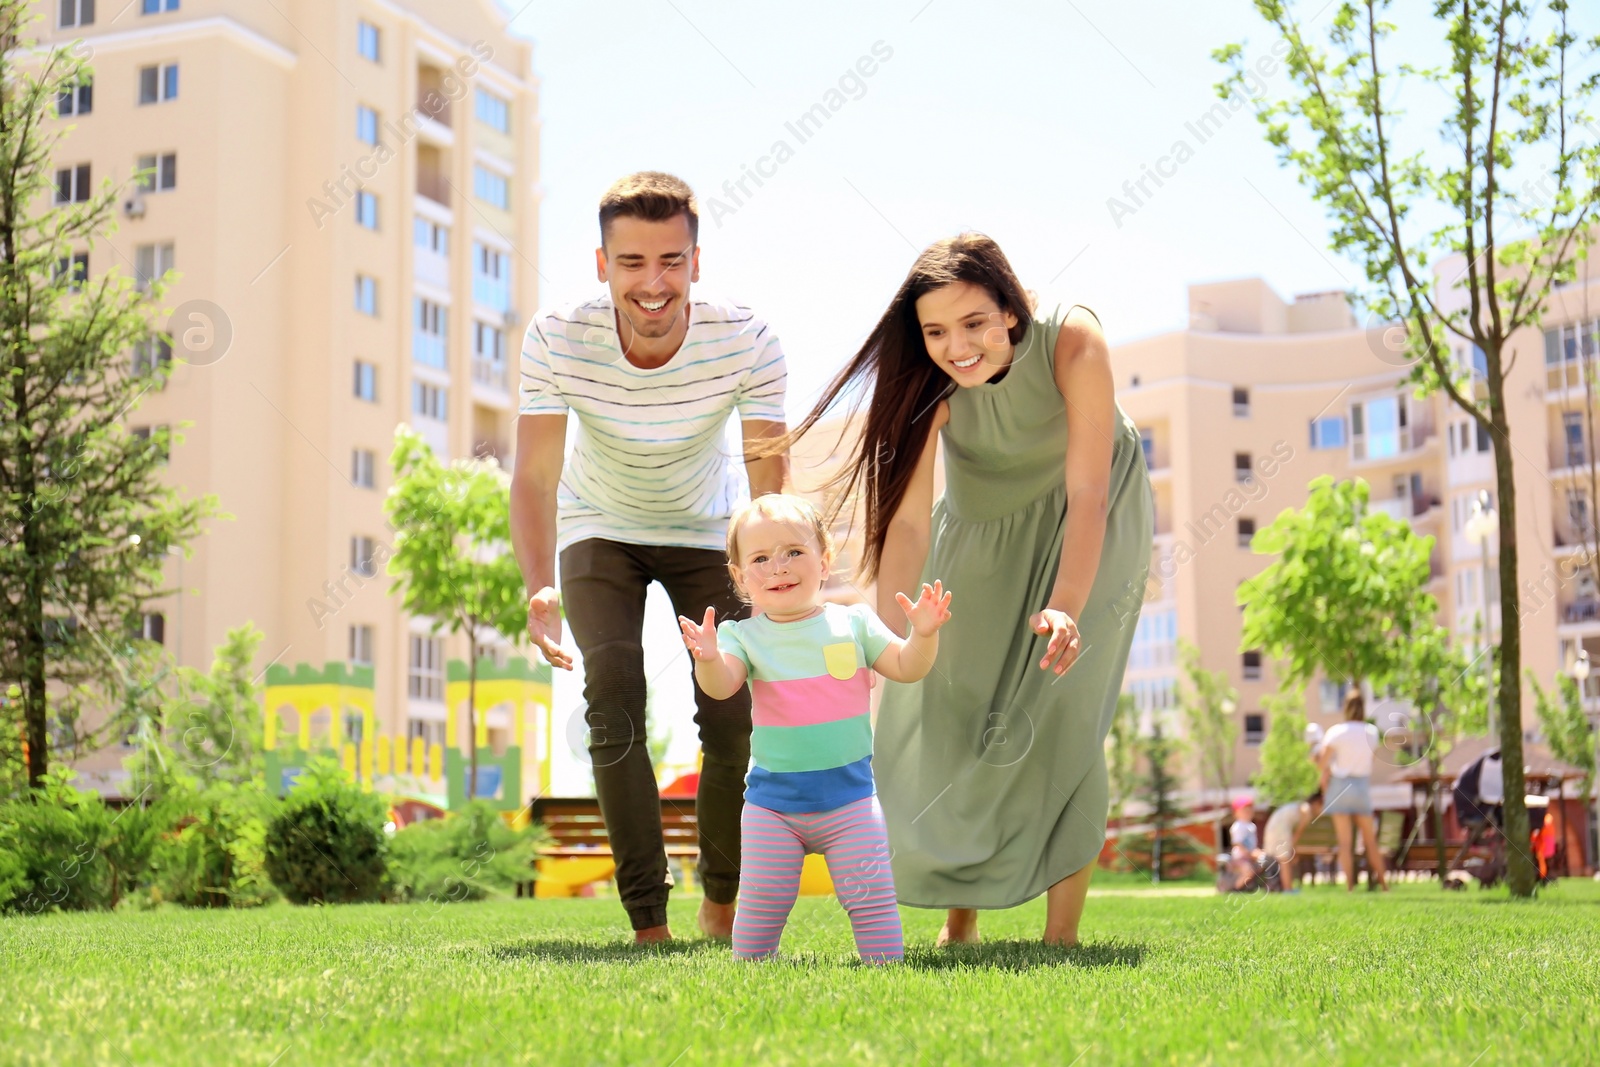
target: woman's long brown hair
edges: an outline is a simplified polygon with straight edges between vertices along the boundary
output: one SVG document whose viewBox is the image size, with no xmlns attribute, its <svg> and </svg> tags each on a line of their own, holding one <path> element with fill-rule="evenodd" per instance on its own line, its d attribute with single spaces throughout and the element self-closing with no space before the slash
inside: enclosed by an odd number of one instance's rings
<svg viewBox="0 0 1600 1067">
<path fill-rule="evenodd" d="M 865 425 L 847 464 L 822 486 L 830 493 L 826 516 L 830 525 L 859 498 L 864 503 L 864 549 L 859 571 L 865 581 L 876 579 L 889 525 L 905 496 L 930 431 L 937 404 L 957 387 L 927 353 L 915 301 L 926 293 L 963 281 L 987 291 L 1002 311 L 1014 314 L 1018 323 L 1007 332 L 1011 345 L 1019 345 L 1032 320 L 1032 301 L 997 244 L 984 234 L 968 232 L 932 244 L 918 256 L 891 302 L 861 348 L 827 386 L 817 404 L 791 432 L 761 450 L 765 455 L 785 451 L 816 425 L 845 393 L 852 391 L 851 418 L 866 404 Z"/>
</svg>

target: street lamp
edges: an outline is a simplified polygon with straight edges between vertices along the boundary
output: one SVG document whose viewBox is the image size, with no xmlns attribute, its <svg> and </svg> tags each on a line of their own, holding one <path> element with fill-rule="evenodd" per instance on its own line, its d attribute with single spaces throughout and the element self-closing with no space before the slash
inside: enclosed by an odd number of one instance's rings
<svg viewBox="0 0 1600 1067">
<path fill-rule="evenodd" d="M 177 556 L 178 586 L 176 598 L 176 612 L 174 640 L 174 662 L 181 662 L 181 643 L 183 628 L 183 567 L 184 555 L 182 547 L 176 545 L 167 547 L 166 554 Z M 136 532 L 127 536 L 127 544 L 136 548 L 142 544 L 142 536 Z"/>
<path fill-rule="evenodd" d="M 1489 734 L 1492 740 L 1497 734 L 1493 655 L 1489 650 L 1492 643 L 1489 597 L 1489 542 L 1497 527 L 1497 514 L 1491 503 L 1488 490 L 1480 490 L 1473 501 L 1471 513 L 1464 525 L 1464 533 L 1468 540 L 1480 545 L 1482 564 L 1482 593 L 1487 689 L 1487 705 Z"/>
<path fill-rule="evenodd" d="M 1585 683 L 1591 672 L 1591 666 L 1587 650 L 1580 644 L 1577 650 L 1573 665 L 1570 669 L 1573 677 L 1578 684 L 1581 709 L 1585 696 Z M 1591 833 L 1590 840 L 1585 840 L 1585 847 L 1590 853 L 1590 865 L 1594 867 L 1594 839 Z M 1597 765 L 1600 765 L 1600 726 L 1595 730 L 1596 738 L 1596 751 Z M 1558 782 L 1558 796 L 1562 795 Z"/>
</svg>

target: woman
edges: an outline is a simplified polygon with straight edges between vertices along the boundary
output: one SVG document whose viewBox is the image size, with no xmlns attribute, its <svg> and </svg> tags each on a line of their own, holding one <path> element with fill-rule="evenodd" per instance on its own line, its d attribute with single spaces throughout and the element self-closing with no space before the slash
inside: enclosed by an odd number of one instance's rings
<svg viewBox="0 0 1600 1067">
<path fill-rule="evenodd" d="M 1353 690 L 1345 697 L 1342 721 L 1326 731 L 1317 759 L 1325 802 L 1323 812 L 1333 816 L 1341 864 L 1349 891 L 1356 886 L 1353 825 L 1360 830 L 1373 876 L 1381 889 L 1388 890 L 1383 859 L 1378 844 L 1370 793 L 1370 779 L 1374 753 L 1380 743 L 1377 727 L 1365 721 L 1364 700 L 1359 690 Z"/>
<path fill-rule="evenodd" d="M 1095 315 L 1083 307 L 1039 318 L 999 247 L 984 235 L 970 233 L 936 243 L 919 256 L 875 329 L 794 433 L 808 431 L 845 391 L 870 385 L 859 446 L 832 484 L 841 506 L 859 489 L 864 511 L 863 577 L 876 578 L 878 614 L 899 633 L 907 623 L 894 595 L 939 577 L 956 602 L 933 673 L 914 685 L 890 683 L 880 707 L 874 761 L 891 844 L 898 899 L 905 905 L 949 909 L 939 943 L 978 941 L 976 908 L 1007 908 L 1047 893 L 1046 942 L 1075 945 L 1090 874 L 1104 842 L 1108 792 L 1103 748 L 1144 594 L 1153 535 L 1153 499 L 1137 429 L 1115 403 L 1108 350 Z M 944 443 L 945 493 L 934 501 L 935 447 Z"/>
</svg>

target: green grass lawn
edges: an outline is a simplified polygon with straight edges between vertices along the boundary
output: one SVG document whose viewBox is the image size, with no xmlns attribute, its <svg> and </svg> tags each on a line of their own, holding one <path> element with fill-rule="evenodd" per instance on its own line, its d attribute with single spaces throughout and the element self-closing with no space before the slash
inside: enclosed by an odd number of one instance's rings
<svg viewBox="0 0 1600 1067">
<path fill-rule="evenodd" d="M 1475 889 L 1447 895 L 1429 885 L 1403 885 L 1387 896 L 1319 888 L 1294 897 L 1165 895 L 1118 886 L 1090 900 L 1080 950 L 1048 950 L 1030 942 L 1042 927 L 1043 901 L 983 918 L 985 946 L 936 951 L 937 913 L 905 909 L 909 960 L 887 970 L 856 964 L 846 918 L 832 899 L 802 899 L 787 933 L 782 961 L 736 965 L 725 946 L 696 939 L 651 952 L 626 945 L 615 900 L 513 901 L 439 907 L 360 906 L 205 913 L 168 908 L 142 913 L 63 915 L 0 922 L 0 1061 L 47 1064 L 644 1063 L 1134 1064 L 1203 1063 L 1429 1064 L 1593 1063 L 1600 1054 L 1600 884 L 1571 881 L 1526 904 Z M 695 900 L 675 900 L 671 918 L 680 935 L 692 929 Z"/>
</svg>

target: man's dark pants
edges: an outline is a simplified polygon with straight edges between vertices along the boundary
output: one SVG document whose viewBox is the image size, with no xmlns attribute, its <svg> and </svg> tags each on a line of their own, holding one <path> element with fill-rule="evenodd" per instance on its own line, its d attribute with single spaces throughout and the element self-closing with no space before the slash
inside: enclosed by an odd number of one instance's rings
<svg viewBox="0 0 1600 1067">
<path fill-rule="evenodd" d="M 670 883 L 663 841 L 658 790 L 648 752 L 645 715 L 647 687 L 641 642 L 647 590 L 653 580 L 662 583 L 676 612 L 700 622 L 707 606 L 715 607 L 717 620 L 746 617 L 749 609 L 736 597 L 722 551 L 587 539 L 568 546 L 560 555 L 561 601 L 568 626 L 583 658 L 591 759 L 598 798 L 614 856 L 619 895 L 635 930 L 664 925 Z M 696 717 L 703 754 L 696 806 L 700 852 L 699 871 L 706 899 L 719 904 L 733 904 L 738 890 L 744 781 L 750 753 L 751 701 L 748 686 L 727 700 L 712 700 L 695 683 Z"/>
</svg>

